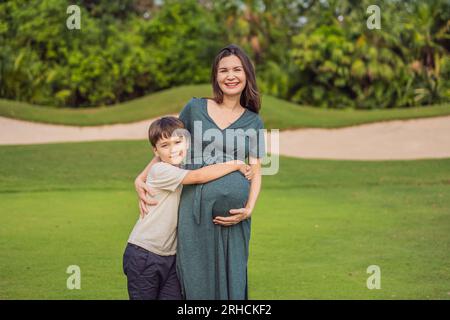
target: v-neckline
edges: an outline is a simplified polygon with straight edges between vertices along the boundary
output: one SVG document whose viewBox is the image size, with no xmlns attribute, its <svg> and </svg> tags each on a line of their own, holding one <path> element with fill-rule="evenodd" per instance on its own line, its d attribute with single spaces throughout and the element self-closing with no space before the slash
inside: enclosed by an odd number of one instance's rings
<svg viewBox="0 0 450 320">
<path fill-rule="evenodd" d="M 241 119 L 244 115 L 248 111 L 247 108 L 244 108 L 244 112 L 234 121 L 224 128 L 223 129 L 219 127 L 212 117 L 209 115 L 208 110 L 208 100 L 207 98 L 203 98 L 204 102 L 204 110 L 207 117 L 220 131 L 224 131 L 224 130 L 228 129 Z"/>
</svg>

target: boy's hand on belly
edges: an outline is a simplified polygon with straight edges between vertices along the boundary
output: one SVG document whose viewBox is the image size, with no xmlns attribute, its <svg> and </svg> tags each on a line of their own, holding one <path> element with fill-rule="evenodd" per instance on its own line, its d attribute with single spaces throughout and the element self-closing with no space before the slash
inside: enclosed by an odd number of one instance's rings
<svg viewBox="0 0 450 320">
<path fill-rule="evenodd" d="M 243 165 L 240 169 L 239 171 L 244 175 L 247 180 L 251 180 L 252 179 L 254 174 L 254 170 L 252 170 L 252 167 L 248 165 Z"/>
<path fill-rule="evenodd" d="M 224 226 L 231 226 L 241 222 L 242 221 L 251 217 L 251 210 L 248 208 L 240 208 L 238 209 L 232 209 L 228 212 L 233 216 L 228 217 L 216 216 L 213 220 L 213 224 L 218 224 Z"/>
</svg>

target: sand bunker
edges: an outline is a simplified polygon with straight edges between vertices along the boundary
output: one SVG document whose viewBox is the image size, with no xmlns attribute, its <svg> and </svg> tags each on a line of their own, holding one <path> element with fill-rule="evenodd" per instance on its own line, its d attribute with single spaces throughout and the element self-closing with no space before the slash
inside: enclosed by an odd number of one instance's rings
<svg viewBox="0 0 450 320">
<path fill-rule="evenodd" d="M 303 129 L 280 131 L 280 141 L 279 154 L 301 158 L 331 159 L 378 160 L 407 159 L 450 158 L 450 116 L 418 119 L 388 121 L 336 129 Z M 147 139 L 147 129 L 153 119 L 126 124 L 120 124 L 86 127 L 69 126 L 38 123 L 0 117 L 0 145 L 34 144 L 107 140 L 128 140 Z"/>
</svg>

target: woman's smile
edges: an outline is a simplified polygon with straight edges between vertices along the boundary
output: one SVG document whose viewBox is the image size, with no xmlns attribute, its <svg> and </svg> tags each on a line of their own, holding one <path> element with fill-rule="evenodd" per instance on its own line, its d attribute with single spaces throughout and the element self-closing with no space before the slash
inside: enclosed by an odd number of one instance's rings
<svg viewBox="0 0 450 320">
<path fill-rule="evenodd" d="M 232 88 L 238 87 L 237 86 L 241 83 L 239 82 L 225 82 L 225 85 L 229 88 L 231 89 Z"/>
</svg>

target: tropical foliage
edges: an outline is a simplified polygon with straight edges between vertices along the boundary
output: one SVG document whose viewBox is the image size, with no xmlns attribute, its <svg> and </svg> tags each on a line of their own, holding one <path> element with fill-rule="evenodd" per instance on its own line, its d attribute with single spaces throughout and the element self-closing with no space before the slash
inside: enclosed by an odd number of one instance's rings
<svg viewBox="0 0 450 320">
<path fill-rule="evenodd" d="M 407 1 L 388 0 L 377 1 L 380 11 L 381 29 L 369 29 L 365 23 L 371 14 L 366 11 L 373 1 L 337 0 L 308 1 L 276 0 L 213 0 L 158 1 L 148 0 L 102 1 L 84 0 L 75 3 L 81 8 L 81 30 L 69 30 L 65 24 L 68 18 L 67 7 L 74 2 L 66 0 L 44 0 L 40 1 L 11 0 L 0 3 L 0 97 L 44 105 L 80 107 L 106 105 L 128 100 L 170 87 L 184 84 L 207 83 L 210 78 L 210 65 L 217 51 L 227 43 L 236 43 L 248 52 L 256 66 L 259 87 L 262 92 L 299 103 L 329 108 L 341 108 L 350 107 L 363 109 L 405 107 L 450 101 L 450 4 L 447 0 Z"/>
</svg>

